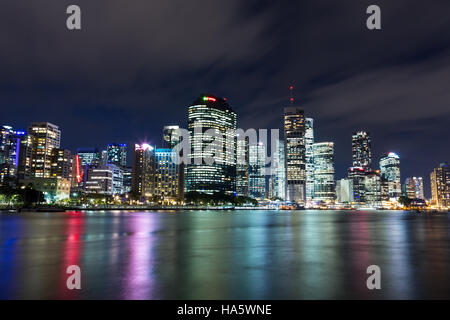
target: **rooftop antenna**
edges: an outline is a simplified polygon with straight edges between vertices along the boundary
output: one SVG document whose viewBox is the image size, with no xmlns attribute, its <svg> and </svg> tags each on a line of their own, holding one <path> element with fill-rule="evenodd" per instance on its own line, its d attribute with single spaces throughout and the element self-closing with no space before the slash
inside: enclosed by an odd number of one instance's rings
<svg viewBox="0 0 450 320">
<path fill-rule="evenodd" d="M 290 104 L 290 106 L 293 106 L 294 102 L 293 90 L 294 88 L 293 84 L 290 84 L 289 86 L 290 100 L 289 98 Z"/>
</svg>

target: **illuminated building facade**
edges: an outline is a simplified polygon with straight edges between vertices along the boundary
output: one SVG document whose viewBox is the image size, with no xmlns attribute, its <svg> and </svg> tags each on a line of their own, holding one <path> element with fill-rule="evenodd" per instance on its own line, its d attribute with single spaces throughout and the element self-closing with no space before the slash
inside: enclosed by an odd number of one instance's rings
<svg viewBox="0 0 450 320">
<path fill-rule="evenodd" d="M 16 179 L 18 170 L 19 160 L 20 147 L 21 141 L 25 136 L 25 132 L 17 131 L 13 130 L 13 128 L 9 126 L 2 126 L 0 129 L 0 185 L 6 182 L 11 183 Z"/>
<path fill-rule="evenodd" d="M 366 174 L 366 172 L 365 168 L 361 167 L 350 167 L 348 170 L 348 178 L 352 180 L 353 190 L 353 201 L 356 203 L 364 203 L 365 201 L 365 186 L 364 181 Z"/>
<path fill-rule="evenodd" d="M 180 141 L 180 130 L 179 126 L 175 125 L 170 125 L 172 126 L 164 126 L 163 131 L 163 148 L 168 149 L 174 149 L 174 148 Z"/>
<path fill-rule="evenodd" d="M 100 163 L 100 154 L 97 148 L 79 148 L 78 150 L 77 148 L 77 153 L 80 159 L 82 167 L 87 165 L 92 166 L 98 166 Z"/>
<path fill-rule="evenodd" d="M 236 124 L 237 118 L 236 114 L 230 107 L 225 99 L 210 95 L 201 95 L 188 109 L 188 127 L 190 138 L 190 149 L 189 160 L 185 172 L 185 188 L 186 192 L 196 192 L 212 194 L 217 192 L 231 195 L 235 194 L 236 184 Z M 214 136 L 205 133 L 208 129 L 214 131 Z"/>
<path fill-rule="evenodd" d="M 335 199 L 334 164 L 334 144 L 331 142 L 322 142 L 318 143 L 314 143 L 313 146 L 314 170 L 314 186 L 313 197 L 314 201 L 331 201 Z"/>
<path fill-rule="evenodd" d="M 352 138 L 352 167 L 362 167 L 366 169 L 366 170 L 370 170 L 372 162 L 371 145 L 370 133 L 363 131 L 358 131 L 353 133 Z"/>
<path fill-rule="evenodd" d="M 271 173 L 269 183 L 269 198 L 275 198 L 285 200 L 286 198 L 286 180 L 285 176 L 286 172 L 285 167 L 285 154 L 284 156 L 285 149 L 283 140 L 277 140 L 276 148 L 272 155 Z"/>
<path fill-rule="evenodd" d="M 30 134 L 26 134 L 21 137 L 20 143 L 18 163 L 18 168 L 17 177 L 20 182 L 31 179 L 32 175 L 32 165 L 33 143 L 33 138 Z"/>
<path fill-rule="evenodd" d="M 381 184 L 381 180 L 380 173 L 377 169 L 377 171 L 367 171 L 364 178 L 364 202 L 369 205 L 374 206 L 380 206 L 382 201 L 382 197 L 381 190 L 382 192 Z"/>
<path fill-rule="evenodd" d="M 450 166 L 446 163 L 441 163 L 439 167 L 434 169 L 430 175 L 431 185 L 432 205 L 436 206 L 440 208 L 450 208 Z"/>
<path fill-rule="evenodd" d="M 379 164 L 380 166 L 381 178 L 387 182 L 388 186 L 388 194 L 390 200 L 394 199 L 398 199 L 401 195 L 401 191 L 400 168 L 400 161 L 399 157 L 396 153 L 390 152 L 384 155 L 380 160 Z"/>
<path fill-rule="evenodd" d="M 286 187 L 286 200 L 292 202 L 296 202 L 300 204 L 305 204 L 306 194 L 306 158 L 305 135 L 305 120 L 304 111 L 297 107 L 286 107 L 284 110 L 284 126 L 285 148 Z"/>
<path fill-rule="evenodd" d="M 61 134 L 58 126 L 47 122 L 33 122 L 28 129 L 28 133 L 33 137 L 32 158 L 32 176 L 39 178 L 48 178 L 52 176 L 52 169 L 53 149 L 60 148 Z"/>
<path fill-rule="evenodd" d="M 345 204 L 349 204 L 354 202 L 353 194 L 354 196 L 353 187 L 353 181 L 354 180 L 346 178 L 348 179 L 342 179 L 337 181 L 336 184 L 336 194 L 338 203 Z"/>
<path fill-rule="evenodd" d="M 314 187 L 314 160 L 313 155 L 314 133 L 314 122 L 312 118 L 306 118 L 305 141 L 306 177 L 306 200 L 311 201 L 313 197 Z"/>
<path fill-rule="evenodd" d="M 156 159 L 155 194 L 160 202 L 165 203 L 169 203 L 175 201 L 181 201 L 183 197 L 183 191 L 179 184 L 181 184 L 180 177 L 180 166 L 177 162 L 176 157 L 176 153 L 171 149 L 156 149 L 155 155 Z"/>
<path fill-rule="evenodd" d="M 133 195 L 137 197 L 144 202 L 149 201 L 153 201 L 155 194 L 155 186 L 156 166 L 155 149 L 148 144 L 145 143 L 140 145 L 139 144 L 135 144 L 133 159 L 132 180 L 132 187 L 131 187 Z"/>
<path fill-rule="evenodd" d="M 118 166 L 126 167 L 127 163 L 127 145 L 125 144 L 120 144 L 112 143 L 114 144 L 109 144 L 107 147 L 108 161 L 106 161 L 110 164 L 114 164 Z"/>
<path fill-rule="evenodd" d="M 265 169 L 266 149 L 263 143 L 259 143 L 254 145 L 249 145 L 249 197 L 257 199 L 264 199 L 266 196 L 266 182 Z"/>
<path fill-rule="evenodd" d="M 132 182 L 132 167 L 127 167 L 123 168 L 123 184 L 124 192 L 127 193 L 131 192 Z"/>
<path fill-rule="evenodd" d="M 46 178 L 36 177 L 32 177 L 27 183 L 31 184 L 34 189 L 42 192 L 45 200 L 48 203 L 52 203 L 67 199 L 70 197 L 71 184 L 69 179 L 54 177 Z"/>
<path fill-rule="evenodd" d="M 405 179 L 405 195 L 410 199 L 424 199 L 423 181 L 422 177 L 409 177 Z"/>
<path fill-rule="evenodd" d="M 249 197 L 249 140 L 247 136 L 242 138 L 238 137 L 237 140 L 237 150 L 236 173 L 236 195 L 238 196 Z"/>
<path fill-rule="evenodd" d="M 72 166 L 72 156 L 70 150 L 56 148 L 52 150 L 52 163 L 51 176 L 61 178 L 67 179 L 71 180 Z"/>
</svg>

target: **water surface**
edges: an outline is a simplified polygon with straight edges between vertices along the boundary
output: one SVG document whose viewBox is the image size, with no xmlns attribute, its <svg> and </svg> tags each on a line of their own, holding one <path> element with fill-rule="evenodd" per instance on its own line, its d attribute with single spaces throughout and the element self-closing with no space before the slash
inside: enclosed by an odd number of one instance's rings
<svg viewBox="0 0 450 320">
<path fill-rule="evenodd" d="M 0 212 L 0 299 L 379 299 L 395 299 L 450 298 L 450 216 L 446 214 L 419 214 L 395 211 L 254 211 L 186 211 L 134 212 L 112 211 L 107 212 L 25 213 L 15 214 Z M 70 265 L 79 265 L 82 272 L 82 290 L 67 290 L 65 269 Z M 373 264 L 381 266 L 381 290 L 368 290 L 366 286 L 366 268 Z"/>
</svg>

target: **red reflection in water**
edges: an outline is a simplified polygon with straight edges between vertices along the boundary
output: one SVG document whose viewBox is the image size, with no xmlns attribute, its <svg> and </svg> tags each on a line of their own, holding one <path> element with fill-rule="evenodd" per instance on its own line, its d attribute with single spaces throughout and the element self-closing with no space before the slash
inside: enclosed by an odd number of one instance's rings
<svg viewBox="0 0 450 320">
<path fill-rule="evenodd" d="M 65 217 L 65 231 L 66 239 L 63 245 L 63 258 L 61 271 L 60 292 L 57 298 L 66 299 L 73 299 L 78 297 L 79 291 L 83 290 L 83 269 L 80 260 L 82 248 L 81 236 L 82 236 L 85 221 L 83 215 L 79 212 L 74 211 L 65 213 L 70 217 Z M 72 265 L 76 265 L 80 267 L 81 271 L 81 290 L 74 289 L 70 291 L 67 287 L 67 280 L 70 275 L 66 273 L 67 268 Z"/>
</svg>

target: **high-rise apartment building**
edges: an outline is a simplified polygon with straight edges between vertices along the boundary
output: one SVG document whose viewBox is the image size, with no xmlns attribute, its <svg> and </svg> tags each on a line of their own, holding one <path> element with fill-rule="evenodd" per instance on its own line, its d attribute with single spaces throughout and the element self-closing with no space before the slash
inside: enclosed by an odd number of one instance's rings
<svg viewBox="0 0 450 320">
<path fill-rule="evenodd" d="M 32 164 L 31 168 L 32 176 L 39 178 L 47 178 L 51 177 L 53 153 L 53 149 L 60 148 L 61 136 L 61 132 L 57 126 L 48 122 L 33 122 L 28 129 L 28 134 L 32 135 L 33 141 L 32 154 L 31 158 Z"/>
<path fill-rule="evenodd" d="M 176 159 L 177 155 L 172 149 L 156 149 L 155 155 L 156 159 L 155 193 L 158 200 L 162 203 L 170 204 L 182 201 L 183 197 L 183 192 L 181 185 L 180 165 Z"/>
<path fill-rule="evenodd" d="M 226 100 L 212 95 L 202 95 L 192 103 L 188 110 L 188 127 L 190 138 L 190 153 L 188 157 L 189 162 L 186 166 L 185 175 L 185 188 L 186 192 L 196 192 L 212 194 L 217 192 L 231 195 L 235 194 L 236 184 L 236 124 L 237 118 L 236 114 L 230 107 Z"/>
<path fill-rule="evenodd" d="M 441 163 L 439 167 L 434 169 L 430 175 L 431 185 L 432 205 L 436 206 L 440 208 L 445 208 L 443 207 L 450 208 L 450 166 L 446 163 Z"/>
<path fill-rule="evenodd" d="M 72 169 L 72 156 L 70 150 L 63 149 L 59 148 L 52 149 L 52 160 L 51 177 L 54 177 L 67 179 L 71 179 Z"/>
<path fill-rule="evenodd" d="M 286 107 L 284 110 L 284 124 L 285 156 L 286 178 L 286 195 L 287 201 L 295 202 L 301 204 L 305 204 L 306 196 L 306 162 L 305 129 L 305 120 L 304 111 L 298 107 Z"/>
<path fill-rule="evenodd" d="M 132 180 L 132 192 L 134 196 L 139 198 L 143 202 L 153 201 L 155 194 L 155 184 L 156 168 L 155 149 L 151 146 L 145 143 L 140 145 L 139 144 L 135 144 L 133 159 Z"/>
</svg>

